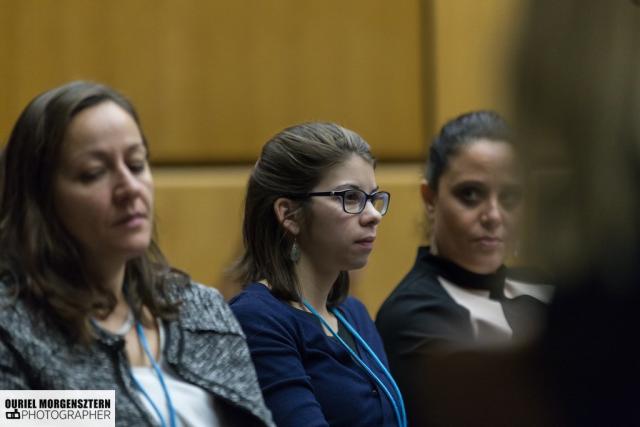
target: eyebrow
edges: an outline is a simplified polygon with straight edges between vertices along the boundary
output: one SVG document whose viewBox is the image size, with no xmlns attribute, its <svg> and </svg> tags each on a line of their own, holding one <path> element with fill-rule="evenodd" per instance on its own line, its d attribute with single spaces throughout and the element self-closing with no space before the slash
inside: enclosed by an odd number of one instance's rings
<svg viewBox="0 0 640 427">
<path fill-rule="evenodd" d="M 485 182 L 477 180 L 463 180 L 452 185 L 452 188 L 455 188 L 467 186 L 486 187 L 488 186 Z"/>
<path fill-rule="evenodd" d="M 367 192 L 364 190 L 359 186 L 355 184 L 350 183 L 346 183 L 335 187 L 333 191 L 339 191 L 343 190 L 354 189 L 362 191 L 363 191 Z M 368 194 L 373 194 L 379 190 L 379 186 L 377 186 Z"/>
<path fill-rule="evenodd" d="M 490 186 L 483 181 L 473 180 L 466 180 L 454 184 L 450 187 L 455 190 L 462 187 L 471 186 L 479 188 L 486 188 Z M 505 182 L 502 186 L 503 188 L 516 189 L 521 189 L 525 188 L 523 184 L 517 181 L 511 182 Z"/>
<path fill-rule="evenodd" d="M 87 158 L 91 159 L 96 158 L 102 160 L 108 160 L 110 157 L 110 151 L 98 148 L 96 149 L 90 149 L 90 150 L 81 152 L 69 159 L 73 162 Z M 125 150 L 125 156 L 128 156 L 139 151 L 145 153 L 145 155 L 148 155 L 148 151 L 143 141 L 137 141 L 130 144 Z"/>
</svg>

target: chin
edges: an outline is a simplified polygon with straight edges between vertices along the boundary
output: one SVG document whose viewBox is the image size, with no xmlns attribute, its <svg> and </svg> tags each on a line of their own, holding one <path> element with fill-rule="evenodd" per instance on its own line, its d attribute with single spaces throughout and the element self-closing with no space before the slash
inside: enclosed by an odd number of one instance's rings
<svg viewBox="0 0 640 427">
<path fill-rule="evenodd" d="M 367 265 L 368 259 L 369 258 L 365 258 L 365 259 L 354 260 L 349 264 L 348 268 L 344 269 L 344 270 L 348 271 L 353 270 L 358 270 L 363 268 Z"/>
<path fill-rule="evenodd" d="M 130 244 L 120 248 L 121 252 L 124 254 L 126 259 L 129 260 L 143 255 L 148 249 L 150 245 L 150 241 L 144 241 L 140 242 L 133 242 Z"/>
</svg>

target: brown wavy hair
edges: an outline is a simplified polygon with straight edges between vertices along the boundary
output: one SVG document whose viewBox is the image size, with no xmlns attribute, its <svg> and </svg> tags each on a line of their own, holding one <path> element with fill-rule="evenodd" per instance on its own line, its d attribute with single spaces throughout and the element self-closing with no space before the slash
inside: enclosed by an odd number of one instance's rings
<svg viewBox="0 0 640 427">
<path fill-rule="evenodd" d="M 288 301 L 301 301 L 298 283 L 290 253 L 294 240 L 280 223 L 274 212 L 274 202 L 279 198 L 294 193 L 309 193 L 329 170 L 345 161 L 353 154 L 358 155 L 375 166 L 375 160 L 366 141 L 354 132 L 332 123 L 306 123 L 287 128 L 270 139 L 265 145 L 249 179 L 245 201 L 243 227 L 244 253 L 233 269 L 234 276 L 243 284 L 265 279 L 276 297 Z M 349 272 L 342 271 L 334 283 L 327 302 L 329 306 L 335 306 L 344 300 L 349 292 Z M 301 199 L 296 214 L 304 226 L 313 220 L 308 209 L 308 200 Z"/>
<path fill-rule="evenodd" d="M 93 334 L 90 318 L 109 314 L 116 305 L 116 297 L 111 290 L 102 288 L 90 280 L 78 242 L 64 228 L 54 208 L 52 183 L 59 161 L 61 148 L 68 125 L 80 111 L 107 101 L 113 102 L 129 113 L 139 127 L 145 147 L 148 143 L 142 132 L 138 115 L 130 102 L 112 88 L 96 83 L 77 81 L 44 92 L 30 102 L 17 120 L 1 158 L 0 202 L 0 279 L 8 284 L 17 298 L 24 298 L 32 307 L 43 311 L 76 340 L 87 343 L 91 341 Z M 154 317 L 170 318 L 175 315 L 179 303 L 170 301 L 167 287 L 170 281 L 188 281 L 188 276 L 170 269 L 156 242 L 155 231 L 150 245 L 144 254 L 128 261 L 125 270 L 126 296 L 137 318 L 143 319 L 142 306 L 146 307 Z"/>
</svg>

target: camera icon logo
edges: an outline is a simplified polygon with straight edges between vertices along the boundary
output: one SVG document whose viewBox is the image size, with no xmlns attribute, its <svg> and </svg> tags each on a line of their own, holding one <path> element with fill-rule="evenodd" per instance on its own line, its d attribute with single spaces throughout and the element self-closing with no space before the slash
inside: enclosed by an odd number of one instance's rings
<svg viewBox="0 0 640 427">
<path fill-rule="evenodd" d="M 5 413 L 6 417 L 6 419 L 11 420 L 17 420 L 21 419 L 21 415 L 16 408 L 14 411 Z"/>
</svg>

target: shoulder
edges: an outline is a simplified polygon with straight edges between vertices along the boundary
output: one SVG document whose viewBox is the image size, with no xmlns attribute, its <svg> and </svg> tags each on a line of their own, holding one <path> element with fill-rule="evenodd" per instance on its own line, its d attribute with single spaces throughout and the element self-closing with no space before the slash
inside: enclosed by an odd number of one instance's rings
<svg viewBox="0 0 640 427">
<path fill-rule="evenodd" d="M 230 300 L 230 305 L 233 306 L 249 305 L 259 303 L 273 304 L 277 299 L 271 293 L 268 288 L 260 283 L 253 282 L 246 285 L 241 292 Z"/>
<path fill-rule="evenodd" d="M 222 295 L 216 289 L 190 280 L 188 283 L 172 282 L 169 287 L 170 293 L 172 297 L 188 304 L 202 305 L 203 304 L 208 305 L 212 304 L 221 306 L 225 304 Z"/>
<path fill-rule="evenodd" d="M 242 292 L 230 300 L 230 305 L 232 310 L 242 325 L 249 322 L 291 321 L 295 318 L 295 314 L 287 304 L 276 297 L 263 285 L 258 283 L 251 283 Z"/>
<path fill-rule="evenodd" d="M 17 331 L 25 327 L 35 327 L 34 323 L 35 319 L 24 300 L 17 295 L 17 290 L 15 282 L 4 278 L 0 280 L 0 328 L 6 328 L 10 331 Z"/>
<path fill-rule="evenodd" d="M 398 291 L 411 292 L 421 292 L 426 293 L 435 288 L 441 288 L 438 279 L 438 272 L 437 268 L 432 262 L 430 258 L 422 251 L 420 251 L 414 265 L 411 269 L 400 282 L 397 287 Z"/>
<path fill-rule="evenodd" d="M 201 328 L 214 329 L 220 332 L 240 333 L 241 331 L 234 316 L 221 294 L 216 289 L 191 281 L 187 283 L 172 283 L 169 288 L 171 298 L 179 302 L 179 315 L 180 323 L 183 327 L 190 328 Z"/>
<path fill-rule="evenodd" d="M 285 302 L 278 299 L 263 285 L 254 283 L 246 287 L 244 291 L 230 301 L 231 308 L 243 329 L 251 346 L 258 342 L 276 340 L 280 342 L 297 342 L 308 332 L 315 327 L 314 321 L 307 318 L 306 313 L 299 312 Z"/>
<path fill-rule="evenodd" d="M 416 311 L 431 311 L 434 307 L 451 305 L 453 301 L 440 282 L 436 273 L 429 269 L 414 269 L 406 275 L 386 299 L 382 304 L 377 314 L 377 322 L 381 321 L 398 321 L 403 322 L 406 318 Z"/>
<path fill-rule="evenodd" d="M 370 318 L 368 311 L 365 305 L 358 299 L 352 296 L 348 296 L 339 306 L 340 309 L 350 314 L 355 317 L 363 317 Z"/>
<path fill-rule="evenodd" d="M 253 312 L 257 315 L 266 313 L 286 315 L 289 310 L 285 303 L 281 301 L 276 297 L 263 285 L 259 283 L 251 283 L 239 294 L 230 300 L 230 306 L 235 313 Z"/>
<path fill-rule="evenodd" d="M 417 296 L 431 296 L 435 297 L 444 295 L 444 290 L 438 279 L 437 267 L 433 265 L 429 256 L 429 251 L 427 247 L 419 247 L 414 265 L 412 267 L 393 290 L 385 302 L 385 305 L 392 303 L 397 300 L 401 302 L 408 298 L 410 299 Z"/>
<path fill-rule="evenodd" d="M 3 278 L 0 278 L 0 313 L 4 311 L 8 307 L 12 306 L 16 299 L 15 292 L 15 287 L 7 280 Z"/>
<path fill-rule="evenodd" d="M 365 305 L 355 297 L 350 296 L 345 299 L 345 301 L 338 306 L 339 310 L 344 314 L 346 318 L 350 320 L 357 328 L 360 333 L 375 330 L 375 325 Z"/>
<path fill-rule="evenodd" d="M 443 289 L 436 273 L 429 270 L 416 271 L 412 270 L 401 280 L 391 294 L 390 297 L 405 297 L 408 295 L 437 295 L 441 293 Z"/>
<path fill-rule="evenodd" d="M 397 287 L 383 303 L 376 316 L 376 325 L 385 341 L 391 341 L 401 336 L 409 339 L 413 334 L 417 337 L 424 337 L 430 335 L 439 335 L 443 331 L 451 329 L 465 329 L 468 322 L 468 311 L 463 307 L 457 304 L 441 283 L 436 272 L 429 268 L 414 269 L 400 283 Z"/>
<path fill-rule="evenodd" d="M 55 325 L 45 310 L 40 310 L 27 303 L 23 297 L 16 296 L 14 286 L 4 281 L 0 281 L 0 348 L 0 358 L 3 362 L 7 362 L 11 354 L 16 354 L 26 365 L 34 363 L 44 367 L 53 352 L 64 359 L 68 347 L 65 331 Z"/>
<path fill-rule="evenodd" d="M 170 296 L 173 300 L 178 301 L 182 304 L 184 310 L 200 310 L 204 309 L 213 310 L 226 310 L 227 304 L 219 291 L 212 287 L 206 286 L 196 282 L 190 281 L 187 283 L 172 283 L 169 287 Z"/>
<path fill-rule="evenodd" d="M 511 298 L 517 297 L 523 295 L 527 295 L 545 303 L 549 303 L 556 288 L 552 285 L 553 281 L 552 277 L 541 270 L 528 267 L 517 267 L 507 269 L 507 278 L 505 284 L 505 294 Z"/>
</svg>

